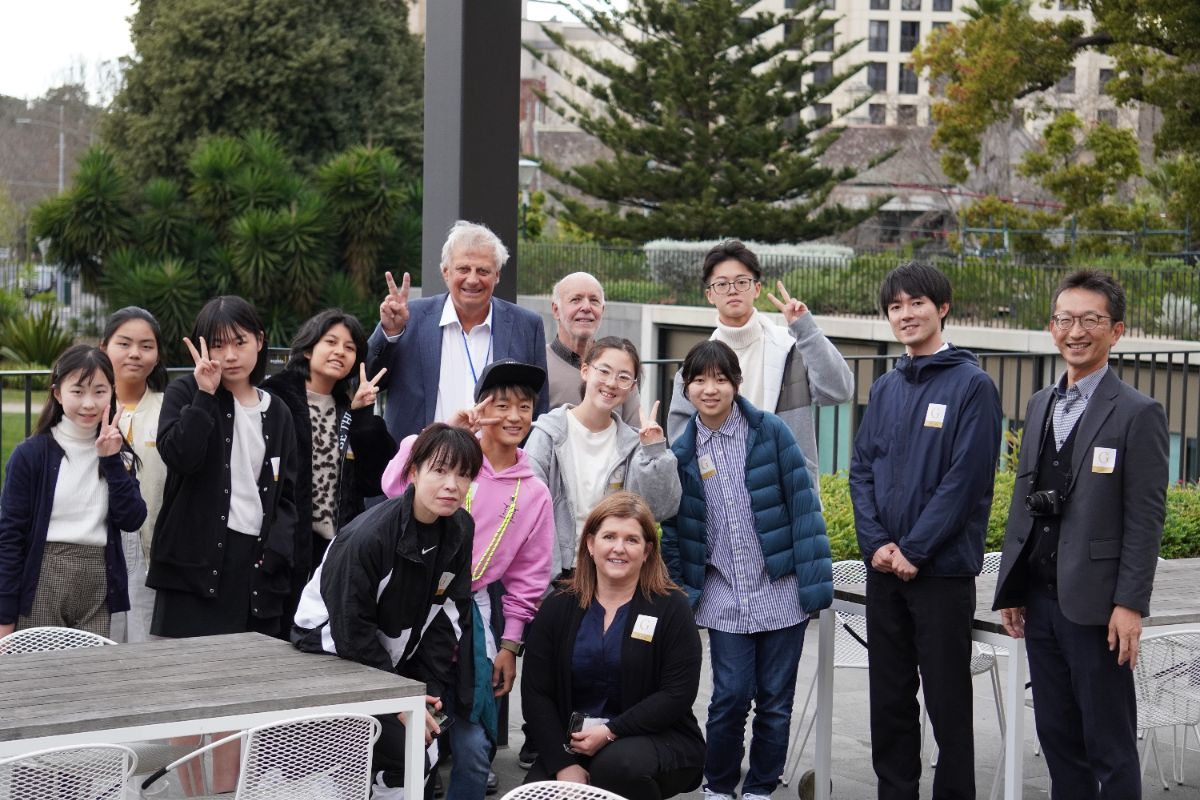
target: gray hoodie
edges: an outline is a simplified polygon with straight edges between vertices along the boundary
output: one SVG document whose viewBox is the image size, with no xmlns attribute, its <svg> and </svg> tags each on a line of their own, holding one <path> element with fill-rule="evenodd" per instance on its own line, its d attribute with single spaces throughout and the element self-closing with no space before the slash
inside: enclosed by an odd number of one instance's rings
<svg viewBox="0 0 1200 800">
<path fill-rule="evenodd" d="M 568 432 L 567 412 L 575 406 L 565 404 L 537 418 L 524 447 L 534 474 L 547 485 L 552 496 L 557 544 L 553 557 L 551 575 L 556 576 L 565 568 L 574 568 L 577 549 L 576 518 L 563 475 L 564 471 L 580 469 L 598 470 L 607 476 L 606 484 L 611 492 L 623 489 L 637 493 L 647 502 L 656 520 L 660 522 L 676 515 L 681 495 L 676 459 L 665 441 L 645 446 L 641 444 L 639 434 L 616 414 L 612 415 L 617 427 L 614 461 L 606 464 L 573 464 L 566 443 Z"/>
</svg>

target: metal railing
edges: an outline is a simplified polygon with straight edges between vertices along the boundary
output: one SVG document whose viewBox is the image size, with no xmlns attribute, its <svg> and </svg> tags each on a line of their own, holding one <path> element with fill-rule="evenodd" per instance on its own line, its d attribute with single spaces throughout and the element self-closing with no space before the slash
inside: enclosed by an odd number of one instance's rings
<svg viewBox="0 0 1200 800">
<path fill-rule="evenodd" d="M 655 252 L 651 260 L 641 248 L 527 242 L 519 250 L 518 292 L 529 295 L 548 295 L 557 280 L 571 271 L 587 271 L 602 282 L 608 301 L 695 306 L 707 305 L 700 282 L 700 257 L 692 252 Z M 991 259 L 936 257 L 925 259 L 949 275 L 955 293 L 951 313 L 954 323 L 1010 329 L 1044 330 L 1049 313 L 1048 302 L 1059 281 L 1076 267 L 1008 263 Z M 829 315 L 878 316 L 878 288 L 887 272 L 908 260 L 893 254 L 869 254 L 846 258 L 821 258 L 769 255 L 760 256 L 765 288 L 773 290 L 776 281 L 781 279 L 793 295 L 802 299 L 815 313 Z M 1184 266 L 1111 268 L 1127 292 L 1126 335 L 1200 341 L 1200 269 Z M 761 310 L 773 310 L 763 293 L 759 300 Z"/>
</svg>

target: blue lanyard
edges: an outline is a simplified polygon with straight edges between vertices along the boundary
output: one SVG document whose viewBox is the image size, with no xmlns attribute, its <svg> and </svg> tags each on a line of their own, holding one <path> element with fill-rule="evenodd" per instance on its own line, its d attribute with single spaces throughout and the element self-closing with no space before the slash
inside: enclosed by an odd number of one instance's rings
<svg viewBox="0 0 1200 800">
<path fill-rule="evenodd" d="M 473 385 L 478 384 L 478 375 L 473 363 L 473 360 L 468 341 L 465 331 L 460 322 L 460 333 L 464 346 L 464 348 L 473 379 Z M 489 342 L 484 364 L 485 367 L 491 360 L 493 340 L 494 312 L 494 301 L 491 307 L 491 315 L 493 323 L 489 325 Z"/>
</svg>

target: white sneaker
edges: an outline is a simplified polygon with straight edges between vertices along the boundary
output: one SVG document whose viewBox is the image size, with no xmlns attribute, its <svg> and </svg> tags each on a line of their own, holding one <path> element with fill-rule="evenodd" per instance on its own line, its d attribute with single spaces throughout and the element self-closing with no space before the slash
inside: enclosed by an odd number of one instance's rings
<svg viewBox="0 0 1200 800">
<path fill-rule="evenodd" d="M 383 771 L 375 773 L 375 780 L 371 788 L 371 800 L 404 800 L 405 795 L 403 787 L 388 787 L 383 781 Z"/>
<path fill-rule="evenodd" d="M 715 792 L 705 787 L 703 791 L 705 800 L 734 800 L 732 795 L 723 793 Z"/>
<path fill-rule="evenodd" d="M 741 800 L 771 800 L 771 795 L 764 795 L 749 793 L 744 793 Z"/>
</svg>

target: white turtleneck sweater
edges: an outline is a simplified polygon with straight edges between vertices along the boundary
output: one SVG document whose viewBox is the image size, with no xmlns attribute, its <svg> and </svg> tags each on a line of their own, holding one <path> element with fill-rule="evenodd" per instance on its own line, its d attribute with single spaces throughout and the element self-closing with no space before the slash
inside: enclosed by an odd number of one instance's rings
<svg viewBox="0 0 1200 800">
<path fill-rule="evenodd" d="M 757 408 L 764 408 L 764 342 L 766 334 L 762 329 L 762 324 L 771 324 L 755 309 L 748 321 L 742 327 L 732 327 L 724 325 L 719 320 L 711 339 L 725 343 L 736 353 L 741 368 L 743 381 L 739 389 L 739 394 L 744 397 Z"/>
<path fill-rule="evenodd" d="M 51 434 L 65 453 L 59 468 L 46 540 L 50 542 L 58 542 L 103 547 L 107 541 L 108 490 L 106 481 L 100 477 L 98 458 L 95 445 L 96 429 L 84 429 L 65 417 L 51 429 Z"/>
</svg>

